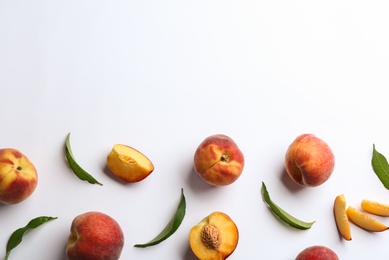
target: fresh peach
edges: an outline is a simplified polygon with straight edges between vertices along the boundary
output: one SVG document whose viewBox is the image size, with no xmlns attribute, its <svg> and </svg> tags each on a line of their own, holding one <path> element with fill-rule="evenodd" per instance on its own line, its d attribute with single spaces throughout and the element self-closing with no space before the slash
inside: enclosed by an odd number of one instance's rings
<svg viewBox="0 0 389 260">
<path fill-rule="evenodd" d="M 295 260 L 339 260 L 339 258 L 335 252 L 329 248 L 324 246 L 316 245 L 314 245 L 306 248 L 298 254 Z"/>
<path fill-rule="evenodd" d="M 216 134 L 208 137 L 199 145 L 194 154 L 194 170 L 203 180 L 209 184 L 216 186 L 225 186 L 231 184 L 237 180 L 242 173 L 244 165 L 244 158 L 243 154 L 235 142 L 228 136 L 220 134 Z"/>
<path fill-rule="evenodd" d="M 293 181 L 303 186 L 315 187 L 321 185 L 329 179 L 334 169 L 334 155 L 329 145 L 319 138 L 312 134 L 302 134 L 293 141 L 288 148 L 285 157 L 285 167 L 288 174 Z"/>
<path fill-rule="evenodd" d="M 231 218 L 226 214 L 222 212 L 213 212 L 202 220 L 190 230 L 189 238 L 190 246 L 194 254 L 201 260 L 220 260 L 227 259 L 235 250 L 238 244 L 239 236 L 238 228 Z"/>
<path fill-rule="evenodd" d="M 121 144 L 115 144 L 110 152 L 107 157 L 107 164 L 112 173 L 121 179 L 129 183 L 138 182 L 144 179 L 150 175 L 154 171 L 154 166 L 152 162 L 143 154 L 139 151 L 129 146 Z"/>
<path fill-rule="evenodd" d="M 118 260 L 121 254 L 124 244 L 124 236 L 121 228 L 117 222 L 111 217 L 103 213 L 93 211 L 84 213 L 75 217 L 71 225 L 70 232 L 66 248 L 66 253 L 68 260 Z"/>
<path fill-rule="evenodd" d="M 33 193 L 36 188 L 38 179 L 37 173 L 36 169 L 33 164 L 24 154 L 17 150 L 12 148 L 4 148 L 0 150 L 0 202 L 4 204 L 15 204 L 25 200 Z"/>
</svg>

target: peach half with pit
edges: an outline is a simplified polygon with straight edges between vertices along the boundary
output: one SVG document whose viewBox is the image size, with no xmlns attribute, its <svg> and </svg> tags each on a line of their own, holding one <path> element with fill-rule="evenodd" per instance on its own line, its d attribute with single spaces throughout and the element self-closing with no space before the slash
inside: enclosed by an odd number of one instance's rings
<svg viewBox="0 0 389 260">
<path fill-rule="evenodd" d="M 190 246 L 194 254 L 201 260 L 220 260 L 227 259 L 235 250 L 238 244 L 239 236 L 238 228 L 232 219 L 225 213 L 216 211 L 207 216 L 190 230 L 189 238 Z"/>
</svg>

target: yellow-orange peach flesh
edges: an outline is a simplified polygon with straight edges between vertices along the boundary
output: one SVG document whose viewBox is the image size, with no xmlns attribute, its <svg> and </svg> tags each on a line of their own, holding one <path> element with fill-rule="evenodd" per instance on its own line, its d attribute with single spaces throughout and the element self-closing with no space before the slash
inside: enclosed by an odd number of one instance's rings
<svg viewBox="0 0 389 260">
<path fill-rule="evenodd" d="M 351 234 L 350 224 L 348 218 L 346 210 L 347 208 L 346 200 L 344 194 L 343 194 L 336 196 L 334 203 L 334 215 L 337 228 L 342 237 L 348 241 L 352 239 Z"/>
<path fill-rule="evenodd" d="M 388 230 L 389 228 L 387 225 L 367 215 L 351 206 L 348 206 L 346 213 L 351 222 L 352 222 L 359 227 L 371 232 L 382 232 Z"/>
<path fill-rule="evenodd" d="M 129 146 L 120 144 L 115 144 L 110 152 L 107 157 L 107 164 L 112 173 L 121 179 L 127 182 L 138 182 L 144 179 L 150 175 L 154 171 L 154 166 L 150 160 L 143 154 L 137 150 Z"/>
<path fill-rule="evenodd" d="M 364 199 L 361 203 L 361 208 L 365 211 L 372 214 L 380 216 L 388 217 L 389 215 L 389 204 L 385 204 L 378 202 Z"/>
<path fill-rule="evenodd" d="M 190 246 L 194 254 L 201 260 L 220 260 L 227 259 L 235 250 L 238 244 L 239 236 L 238 228 L 229 216 L 221 212 L 213 212 L 201 221 L 191 229 L 189 237 Z"/>
<path fill-rule="evenodd" d="M 319 138 L 312 134 L 304 134 L 297 137 L 289 146 L 285 155 L 285 169 L 293 181 L 303 186 L 315 187 L 321 185 L 329 179 L 334 169 L 334 155 L 329 145 Z"/>
</svg>

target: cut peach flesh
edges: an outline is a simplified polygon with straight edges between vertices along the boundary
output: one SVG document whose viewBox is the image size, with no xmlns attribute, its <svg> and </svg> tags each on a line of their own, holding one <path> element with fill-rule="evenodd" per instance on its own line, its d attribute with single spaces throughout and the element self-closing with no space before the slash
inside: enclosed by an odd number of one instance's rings
<svg viewBox="0 0 389 260">
<path fill-rule="evenodd" d="M 338 230 L 344 239 L 348 240 L 352 240 L 351 235 L 350 225 L 346 211 L 346 202 L 345 197 L 342 193 L 342 195 L 338 195 L 335 199 L 334 204 L 334 212 L 335 220 Z"/>
<path fill-rule="evenodd" d="M 124 180 L 128 182 L 136 182 L 144 179 L 154 170 L 154 166 L 150 160 L 143 154 L 137 150 L 129 146 L 119 144 L 115 144 L 111 151 L 107 157 L 107 164 L 109 168 L 115 175 Z"/>
<path fill-rule="evenodd" d="M 389 216 L 389 205 L 380 203 L 378 202 L 367 200 L 363 200 L 361 204 L 362 209 L 367 212 L 375 215 L 384 216 L 386 217 Z"/>
<path fill-rule="evenodd" d="M 236 248 L 238 243 L 239 236 L 237 227 L 230 217 L 224 213 L 220 212 L 214 212 L 200 222 L 191 229 L 189 237 L 190 246 L 193 252 L 199 259 L 204 260 L 222 260 L 228 258 L 233 252 Z M 202 239 L 201 234 L 203 227 L 208 224 L 213 225 L 218 228 L 219 232 L 220 232 L 221 242 L 220 246 L 216 249 L 209 248 L 203 243 Z"/>
<path fill-rule="evenodd" d="M 388 228 L 388 227 L 382 223 L 365 214 L 350 206 L 347 209 L 347 215 L 351 222 L 352 222 L 358 226 L 368 231 L 375 232 L 381 232 L 389 229 Z"/>
</svg>

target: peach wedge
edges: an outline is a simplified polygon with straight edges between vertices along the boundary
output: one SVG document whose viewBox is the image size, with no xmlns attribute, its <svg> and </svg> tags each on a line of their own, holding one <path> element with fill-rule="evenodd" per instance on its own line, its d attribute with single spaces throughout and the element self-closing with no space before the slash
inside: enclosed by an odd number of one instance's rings
<svg viewBox="0 0 389 260">
<path fill-rule="evenodd" d="M 350 206 L 347 209 L 347 215 L 351 222 L 352 222 L 361 228 L 362 228 L 368 231 L 375 232 L 380 232 L 385 231 L 389 229 L 389 227 L 382 223 L 369 216 Z"/>
<path fill-rule="evenodd" d="M 201 260 L 221 260 L 226 259 L 233 253 L 237 246 L 239 238 L 239 235 L 237 227 L 230 217 L 224 213 L 220 212 L 213 212 L 202 220 L 190 230 L 189 238 L 190 246 L 194 254 Z"/>
<path fill-rule="evenodd" d="M 367 200 L 362 200 L 361 205 L 362 209 L 367 212 L 375 215 L 387 217 L 389 216 L 389 205 L 387 204 L 383 204 L 378 202 Z"/>
<path fill-rule="evenodd" d="M 108 167 L 112 172 L 116 176 L 129 183 L 138 182 L 144 179 L 152 173 L 154 169 L 153 163 L 143 154 L 137 150 L 129 146 L 120 144 L 115 144 L 110 152 L 107 157 L 107 163 Z"/>
<path fill-rule="evenodd" d="M 339 232 L 345 240 L 351 241 L 349 240 L 353 239 L 351 238 L 351 234 L 350 225 L 346 210 L 346 203 L 345 196 L 342 194 L 336 197 L 334 203 L 334 215 L 336 224 Z"/>
</svg>

